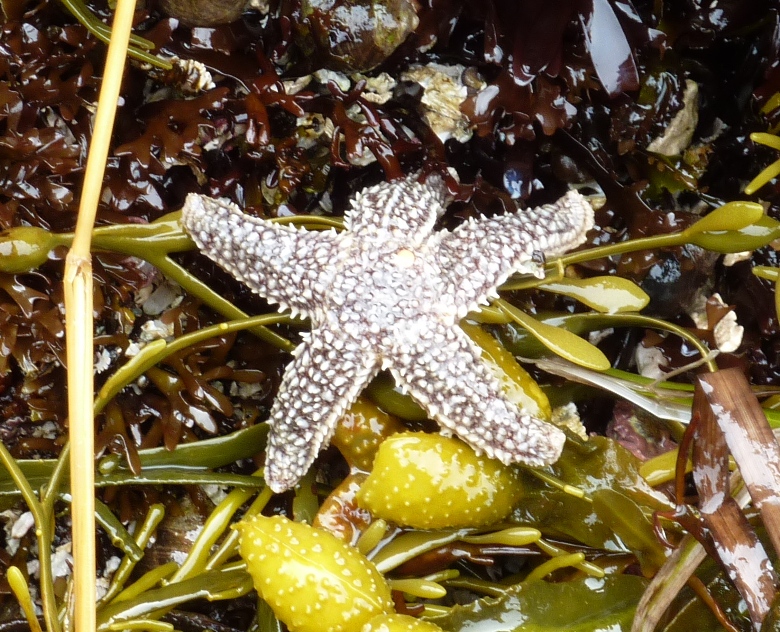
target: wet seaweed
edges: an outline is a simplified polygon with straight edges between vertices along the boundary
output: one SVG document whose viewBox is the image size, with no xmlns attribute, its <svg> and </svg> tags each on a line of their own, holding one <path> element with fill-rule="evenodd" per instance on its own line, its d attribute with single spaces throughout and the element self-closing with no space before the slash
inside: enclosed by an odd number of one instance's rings
<svg viewBox="0 0 780 632">
<path fill-rule="evenodd" d="M 97 479 L 102 519 L 98 547 L 106 591 L 98 613 L 100 625 L 247 629 L 275 616 L 254 597 L 229 527 L 238 517 L 262 513 L 310 519 L 366 553 L 390 582 L 395 609 L 458 631 L 475 619 L 490 623 L 519 608 L 542 618 L 546 603 L 586 603 L 596 592 L 591 577 L 606 574 L 597 589 L 613 610 L 573 611 L 592 617 L 592 630 L 616 624 L 627 630 L 646 579 L 664 565 L 668 553 L 656 537 L 652 514 L 670 510 L 668 455 L 652 458 L 645 429 L 691 405 L 689 386 L 698 371 L 736 367 L 746 375 L 775 424 L 779 382 L 776 167 L 778 7 L 770 1 L 703 4 L 598 1 L 562 3 L 434 0 L 415 7 L 418 24 L 388 49 L 334 20 L 311 39 L 312 18 L 297 1 L 247 9 L 232 23 L 193 27 L 153 3 L 137 12 L 137 48 L 188 61 L 168 71 L 134 63 L 127 69 L 95 237 Z M 363 399 L 297 492 L 270 499 L 255 471 L 262 466 L 264 421 L 290 353 L 306 324 L 276 313 L 194 252 L 174 213 L 189 191 L 227 197 L 256 214 L 315 227 L 335 226 L 351 194 L 378 180 L 442 166 L 453 167 L 462 183 L 442 225 L 552 200 L 572 185 L 588 193 L 600 209 L 588 248 L 547 265 L 546 285 L 513 278 L 502 291 L 502 301 L 475 317 L 473 327 L 510 355 L 528 358 L 565 351 L 582 368 L 527 365 L 528 375 L 498 353 L 497 365 L 527 394 L 542 384 L 538 401 L 579 405 L 578 418 L 590 432 L 616 438 L 577 438 L 573 424 L 564 459 L 540 472 L 517 469 L 523 497 L 508 521 L 471 531 L 421 531 L 377 519 L 356 499 L 378 448 L 399 430 L 432 430 L 413 403 L 380 379 Z M 63 475 L 56 460 L 67 453 L 62 310 L 63 254 L 72 237 L 104 52 L 91 21 L 89 30 L 56 3 L 6 3 L 0 39 L 0 333 L 0 436 L 4 445 L 0 483 L 6 529 L 0 567 L 24 569 L 21 581 L 42 587 L 50 621 L 66 603 L 67 575 L 38 560 L 37 550 L 67 548 L 69 522 Z M 682 589 L 662 629 L 686 629 L 686 616 L 697 616 L 699 629 L 714 629 L 705 601 L 736 630 L 753 626 L 712 557 L 698 573 L 697 596 Z M 440 132 L 426 117 L 429 88 L 407 70 L 436 66 L 455 67 L 465 137 Z M 180 567 L 156 558 L 138 566 L 153 532 L 177 534 L 161 514 L 194 516 L 204 533 Z M 0 621 L 9 627 L 21 622 L 19 577 L 0 579 Z M 686 530 L 662 518 L 668 542 L 687 552 Z M 715 329 L 731 315 L 744 331 L 725 344 Z M 26 531 L 20 495 L 43 531 Z M 354 37 L 349 52 L 329 47 L 328 38 Z M 631 417 L 631 429 L 611 434 L 609 420 Z M 96 0 L 86 8 L 106 22 L 111 10 Z M 565 330 L 591 337 L 577 352 Z M 614 394 L 634 391 L 628 414 Z M 679 427 L 667 425 L 667 441 L 680 440 Z M 618 42 L 620 53 L 604 53 L 603 41 Z M 513 528 L 540 532 L 526 543 Z M 586 386 L 563 385 L 559 373 Z M 111 576 L 109 559 L 123 559 Z"/>
</svg>

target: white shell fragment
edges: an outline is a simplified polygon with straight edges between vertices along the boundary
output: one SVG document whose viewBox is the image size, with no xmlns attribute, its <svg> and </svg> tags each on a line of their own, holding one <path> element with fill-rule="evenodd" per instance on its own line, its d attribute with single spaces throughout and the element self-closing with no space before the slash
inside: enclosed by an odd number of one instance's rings
<svg viewBox="0 0 780 632">
<path fill-rule="evenodd" d="M 653 140 L 647 147 L 648 151 L 667 156 L 677 156 L 690 146 L 695 129 L 698 123 L 698 84 L 691 80 L 687 80 L 683 94 L 683 108 L 675 114 L 663 134 L 663 135 Z"/>
<path fill-rule="evenodd" d="M 400 76 L 402 80 L 418 83 L 423 89 L 423 95 L 421 99 L 422 117 L 443 143 L 452 138 L 460 142 L 466 142 L 471 138 L 472 132 L 469 119 L 461 110 L 461 106 L 469 96 L 469 88 L 461 81 L 466 68 L 461 65 L 447 65 L 432 63 L 427 65 L 411 67 Z"/>
</svg>

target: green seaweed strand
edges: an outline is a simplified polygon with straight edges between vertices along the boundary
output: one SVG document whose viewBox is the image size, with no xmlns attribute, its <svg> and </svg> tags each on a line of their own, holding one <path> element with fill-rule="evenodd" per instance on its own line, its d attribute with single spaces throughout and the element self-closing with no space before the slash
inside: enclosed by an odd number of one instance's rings
<svg viewBox="0 0 780 632">
<path fill-rule="evenodd" d="M 212 601 L 239 597 L 253 591 L 252 580 L 248 573 L 240 568 L 207 572 L 197 577 L 145 591 L 131 599 L 120 601 L 116 600 L 110 605 L 98 612 L 98 631 L 123 630 L 129 622 L 155 618 L 163 615 L 172 608 L 194 599 L 203 598 Z"/>
<path fill-rule="evenodd" d="M 701 340 L 686 329 L 675 324 L 653 317 L 640 314 L 620 314 L 624 319 L 624 324 L 628 325 L 641 326 L 663 330 L 665 330 L 678 336 L 693 346 L 705 361 L 704 364 L 710 372 L 716 372 L 718 369 L 714 359 L 710 356 L 709 350 Z"/>
<path fill-rule="evenodd" d="M 96 521 L 100 527 L 104 530 L 111 540 L 112 544 L 123 552 L 126 558 L 130 558 L 135 562 L 139 561 L 143 556 L 143 552 L 121 522 L 106 504 L 95 498 L 95 509 Z M 69 504 L 71 503 L 71 494 L 62 494 L 60 499 Z"/>
<path fill-rule="evenodd" d="M 234 321 L 212 325 L 184 335 L 171 342 L 156 340 L 147 345 L 132 359 L 113 373 L 100 390 L 95 401 L 94 408 L 96 416 L 123 389 L 142 375 L 147 370 L 168 357 L 190 346 L 211 338 L 243 330 L 269 332 L 267 325 L 291 322 L 290 316 L 274 313 L 250 317 L 245 315 Z M 279 337 L 287 345 L 293 344 L 283 338 Z"/>
<path fill-rule="evenodd" d="M 163 504 L 153 504 L 149 509 L 144 520 L 135 535 L 135 544 L 142 551 L 145 549 L 155 531 L 165 515 L 165 510 Z M 132 558 L 128 555 L 125 556 L 114 574 L 110 585 L 106 593 L 100 600 L 98 605 L 109 603 L 123 590 L 125 583 L 129 578 L 136 565 L 138 560 Z"/>
<path fill-rule="evenodd" d="M 230 525 L 231 519 L 236 512 L 253 494 L 254 490 L 234 489 L 227 496 L 214 510 L 209 516 L 183 564 L 171 578 L 169 583 L 174 583 L 196 576 L 205 570 L 208 563 L 211 550 L 214 545 Z M 260 504 L 265 505 L 273 494 L 267 487 L 261 493 Z M 255 474 L 260 477 L 260 470 Z"/>
<path fill-rule="evenodd" d="M 575 333 L 579 333 L 596 330 L 602 328 L 628 326 L 638 326 L 667 331 L 679 336 L 695 348 L 704 360 L 709 371 L 717 371 L 714 359 L 710 358 L 710 351 L 700 339 L 684 328 L 661 319 L 636 313 L 624 313 L 613 314 L 591 313 L 577 314 L 540 319 L 541 322 L 558 327 L 563 327 Z M 508 317 L 506 323 L 512 322 L 514 319 Z"/>
<path fill-rule="evenodd" d="M 58 618 L 51 563 L 51 556 L 45 553 L 50 551 L 53 539 L 51 513 L 47 511 L 47 506 L 38 500 L 34 491 L 12 456 L 3 443 L 0 441 L 0 461 L 8 471 L 21 493 L 34 519 L 36 538 L 39 550 L 41 600 L 47 628 L 50 632 L 57 632 L 61 630 Z"/>
<path fill-rule="evenodd" d="M 87 30 L 104 44 L 109 44 L 111 28 L 99 21 L 81 0 L 60 0 L 70 12 Z M 131 34 L 128 49 L 128 55 L 139 61 L 150 64 L 164 70 L 172 70 L 172 65 L 168 60 L 148 52 L 155 47 L 154 43 L 139 36 Z"/>
<path fill-rule="evenodd" d="M 763 208 L 760 204 L 749 202 L 731 202 L 714 210 L 683 231 L 635 239 L 567 254 L 546 266 L 553 269 L 559 264 L 564 266 L 643 250 L 653 250 L 673 247 L 691 243 L 716 252 L 727 253 L 754 249 L 766 245 L 780 236 L 780 223 L 764 215 Z"/>
</svg>

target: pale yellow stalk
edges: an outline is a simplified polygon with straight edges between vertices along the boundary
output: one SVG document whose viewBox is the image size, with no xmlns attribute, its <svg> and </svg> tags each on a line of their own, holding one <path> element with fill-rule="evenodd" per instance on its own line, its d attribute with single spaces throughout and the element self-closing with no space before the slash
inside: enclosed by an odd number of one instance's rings
<svg viewBox="0 0 780 632">
<path fill-rule="evenodd" d="M 70 454 L 72 503 L 71 507 L 74 566 L 73 570 L 74 608 L 73 619 L 76 632 L 90 632 L 96 629 L 96 580 L 94 470 L 93 365 L 93 285 L 90 249 L 91 235 L 102 190 L 102 184 L 122 78 L 136 0 L 118 0 L 94 125 L 94 131 L 88 156 L 76 230 L 72 246 L 66 260 L 64 279 L 66 321 L 68 377 L 68 398 L 71 450 Z"/>
</svg>

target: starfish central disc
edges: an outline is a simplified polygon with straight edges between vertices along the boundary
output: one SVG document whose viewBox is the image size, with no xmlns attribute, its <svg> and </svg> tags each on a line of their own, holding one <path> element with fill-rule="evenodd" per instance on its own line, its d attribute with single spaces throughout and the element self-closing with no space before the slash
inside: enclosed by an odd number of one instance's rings
<svg viewBox="0 0 780 632">
<path fill-rule="evenodd" d="M 277 492 L 294 487 L 330 439 L 338 420 L 382 367 L 390 370 L 396 380 L 447 432 L 456 434 L 478 451 L 506 463 L 517 461 L 539 466 L 557 460 L 565 440 L 562 431 L 523 412 L 503 396 L 498 382 L 481 360 L 481 352 L 457 324 L 464 316 L 495 295 L 497 287 L 513 272 L 537 269 L 540 252 L 553 257 L 581 244 L 593 223 L 593 210 L 582 196 L 572 191 L 553 204 L 488 219 L 470 220 L 453 231 L 433 231 L 434 224 L 444 210 L 446 189 L 440 177 L 434 176 L 422 183 L 414 177 L 375 186 L 360 192 L 345 215 L 345 232 L 311 232 L 247 216 L 231 203 L 193 194 L 187 197 L 181 221 L 201 249 L 217 263 L 264 298 L 311 319 L 312 330 L 294 353 L 294 360 L 287 368 L 270 414 L 270 431 L 265 474 L 268 485 Z"/>
</svg>

